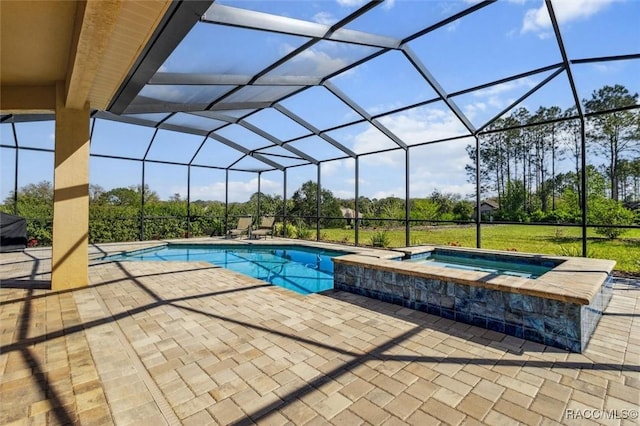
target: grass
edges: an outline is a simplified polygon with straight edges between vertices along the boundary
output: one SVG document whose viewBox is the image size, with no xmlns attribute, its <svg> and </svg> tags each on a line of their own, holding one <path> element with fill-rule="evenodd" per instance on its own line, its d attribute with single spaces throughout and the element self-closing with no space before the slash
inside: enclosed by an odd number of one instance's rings
<svg viewBox="0 0 640 426">
<path fill-rule="evenodd" d="M 509 225 L 483 225 L 481 229 L 482 247 L 490 249 L 572 256 L 582 256 L 581 229 L 576 227 Z M 627 230 L 619 239 L 610 240 L 597 235 L 592 229 L 588 229 L 587 252 L 588 257 L 616 260 L 616 271 L 630 272 L 635 274 L 640 273 L 640 229 Z M 410 245 L 436 244 L 469 247 L 476 247 L 476 226 L 435 227 L 411 228 Z M 350 244 L 354 243 L 354 231 L 350 229 L 322 229 L 321 240 Z M 405 247 L 405 228 L 386 229 L 390 241 L 389 247 Z M 381 229 L 359 229 L 359 244 L 364 245 L 371 245 L 371 240 Z"/>
</svg>

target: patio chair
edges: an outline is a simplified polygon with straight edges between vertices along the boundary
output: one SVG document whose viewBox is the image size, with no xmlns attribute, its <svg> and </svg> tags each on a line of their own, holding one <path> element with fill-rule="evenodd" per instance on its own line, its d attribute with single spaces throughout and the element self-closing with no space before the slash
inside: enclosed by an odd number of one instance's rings
<svg viewBox="0 0 640 426">
<path fill-rule="evenodd" d="M 275 217 L 263 217 L 260 224 L 257 229 L 252 231 L 252 237 L 259 238 L 263 235 L 267 239 L 267 235 L 271 235 L 273 238 L 273 230 L 275 219 Z"/>
<path fill-rule="evenodd" d="M 233 237 L 240 236 L 246 234 L 250 237 L 251 234 L 252 218 L 251 216 L 244 216 L 239 218 L 237 226 L 235 229 L 231 229 L 227 231 L 227 237 Z"/>
</svg>

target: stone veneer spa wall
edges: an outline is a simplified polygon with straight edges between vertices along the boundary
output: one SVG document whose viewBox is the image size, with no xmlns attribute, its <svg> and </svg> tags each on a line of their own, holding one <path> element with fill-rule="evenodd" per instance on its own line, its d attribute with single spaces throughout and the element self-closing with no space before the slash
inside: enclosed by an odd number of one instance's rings
<svg viewBox="0 0 640 426">
<path fill-rule="evenodd" d="M 615 262 L 588 259 L 589 268 L 574 272 L 573 268 L 586 264 L 582 258 L 569 258 L 556 268 L 536 280 L 532 280 L 516 277 L 496 277 L 486 278 L 488 274 L 469 271 L 457 271 L 424 265 L 353 255 L 334 258 L 334 289 L 341 290 L 369 297 L 525 339 L 575 352 L 583 352 L 611 296 L 613 286 L 609 275 Z M 555 278 L 557 283 L 548 282 Z"/>
</svg>

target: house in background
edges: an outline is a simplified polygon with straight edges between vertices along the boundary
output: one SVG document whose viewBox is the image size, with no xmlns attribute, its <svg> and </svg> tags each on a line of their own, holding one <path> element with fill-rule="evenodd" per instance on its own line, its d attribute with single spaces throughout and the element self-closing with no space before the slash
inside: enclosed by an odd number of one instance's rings
<svg viewBox="0 0 640 426">
<path fill-rule="evenodd" d="M 352 219 L 356 218 L 356 213 L 354 209 L 348 208 L 340 207 L 340 210 L 342 215 L 346 220 L 346 226 L 352 226 Z M 358 214 L 358 219 L 362 220 L 363 218 L 362 212 Z"/>
<path fill-rule="evenodd" d="M 626 201 L 628 202 L 624 202 L 624 207 L 631 211 L 640 212 L 640 201 Z"/>
<path fill-rule="evenodd" d="M 495 212 L 499 210 L 499 203 L 494 200 L 488 199 L 481 202 L 480 207 L 480 213 L 483 220 L 493 221 L 494 216 Z M 476 210 L 474 207 L 474 217 Z"/>
</svg>

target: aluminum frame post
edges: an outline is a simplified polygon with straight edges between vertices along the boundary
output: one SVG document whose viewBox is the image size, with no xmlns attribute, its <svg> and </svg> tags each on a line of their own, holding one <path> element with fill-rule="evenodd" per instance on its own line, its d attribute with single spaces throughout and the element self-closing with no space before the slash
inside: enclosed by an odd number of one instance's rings
<svg viewBox="0 0 640 426">
<path fill-rule="evenodd" d="M 410 224 L 409 220 L 410 216 L 410 151 L 408 147 L 405 150 L 405 245 L 406 247 L 410 246 Z"/>
<path fill-rule="evenodd" d="M 145 228 L 144 223 L 144 218 L 145 196 L 145 162 L 146 161 L 142 160 L 142 164 L 141 195 L 141 199 L 140 222 L 140 241 L 144 241 L 144 232 Z"/>
<path fill-rule="evenodd" d="M 260 218 L 261 216 L 261 176 L 262 172 L 258 172 L 258 181 L 257 210 L 257 218 Z"/>
<path fill-rule="evenodd" d="M 476 142 L 476 156 L 475 163 L 476 171 L 475 169 L 476 187 L 476 247 L 481 249 L 481 211 L 480 206 L 481 200 L 480 169 L 480 141 L 478 135 L 475 136 Z"/>
<path fill-rule="evenodd" d="M 282 216 L 283 228 L 282 232 L 284 237 L 287 237 L 287 229 L 286 225 L 287 221 L 287 212 L 286 208 L 287 200 L 287 170 L 286 167 L 283 171 L 283 199 Z"/>
<path fill-rule="evenodd" d="M 581 124 L 581 190 L 582 194 L 581 205 L 582 214 L 581 217 L 582 239 L 582 257 L 587 257 L 587 211 L 588 207 L 587 200 L 587 178 L 586 145 L 586 130 L 585 119 L 581 116 L 580 120 Z"/>
<path fill-rule="evenodd" d="M 228 218 L 229 196 L 229 171 L 227 168 L 225 171 L 225 224 L 225 228 L 224 233 L 226 237 L 228 230 Z"/>
<path fill-rule="evenodd" d="M 187 238 L 191 238 L 191 204 L 190 198 L 191 176 L 191 166 L 187 164 Z"/>
<path fill-rule="evenodd" d="M 18 216 L 18 178 L 19 156 L 19 149 L 15 147 L 15 160 L 14 183 L 13 206 L 14 214 Z"/>
<path fill-rule="evenodd" d="M 316 241 L 320 241 L 320 225 L 321 203 L 321 162 L 317 166 L 317 195 L 316 218 Z"/>
<path fill-rule="evenodd" d="M 140 226 L 140 241 L 144 241 L 144 228 L 145 230 L 144 221 L 144 217 L 145 195 L 145 169 L 146 159 L 151 148 L 160 129 L 155 128 L 154 133 L 151 138 L 147 147 L 144 155 L 142 159 L 142 175 L 141 198 Z"/>
<path fill-rule="evenodd" d="M 14 180 L 13 209 L 15 215 L 18 215 L 18 179 L 19 173 L 18 175 L 19 159 L 19 150 L 17 137 L 17 133 L 15 127 L 15 123 L 11 121 L 11 126 L 14 139 L 15 151 L 15 159 Z"/>
<path fill-rule="evenodd" d="M 359 245 L 359 185 L 359 155 L 355 159 L 355 206 L 354 204 L 355 212 L 355 222 L 354 245 L 357 246 Z"/>
</svg>

